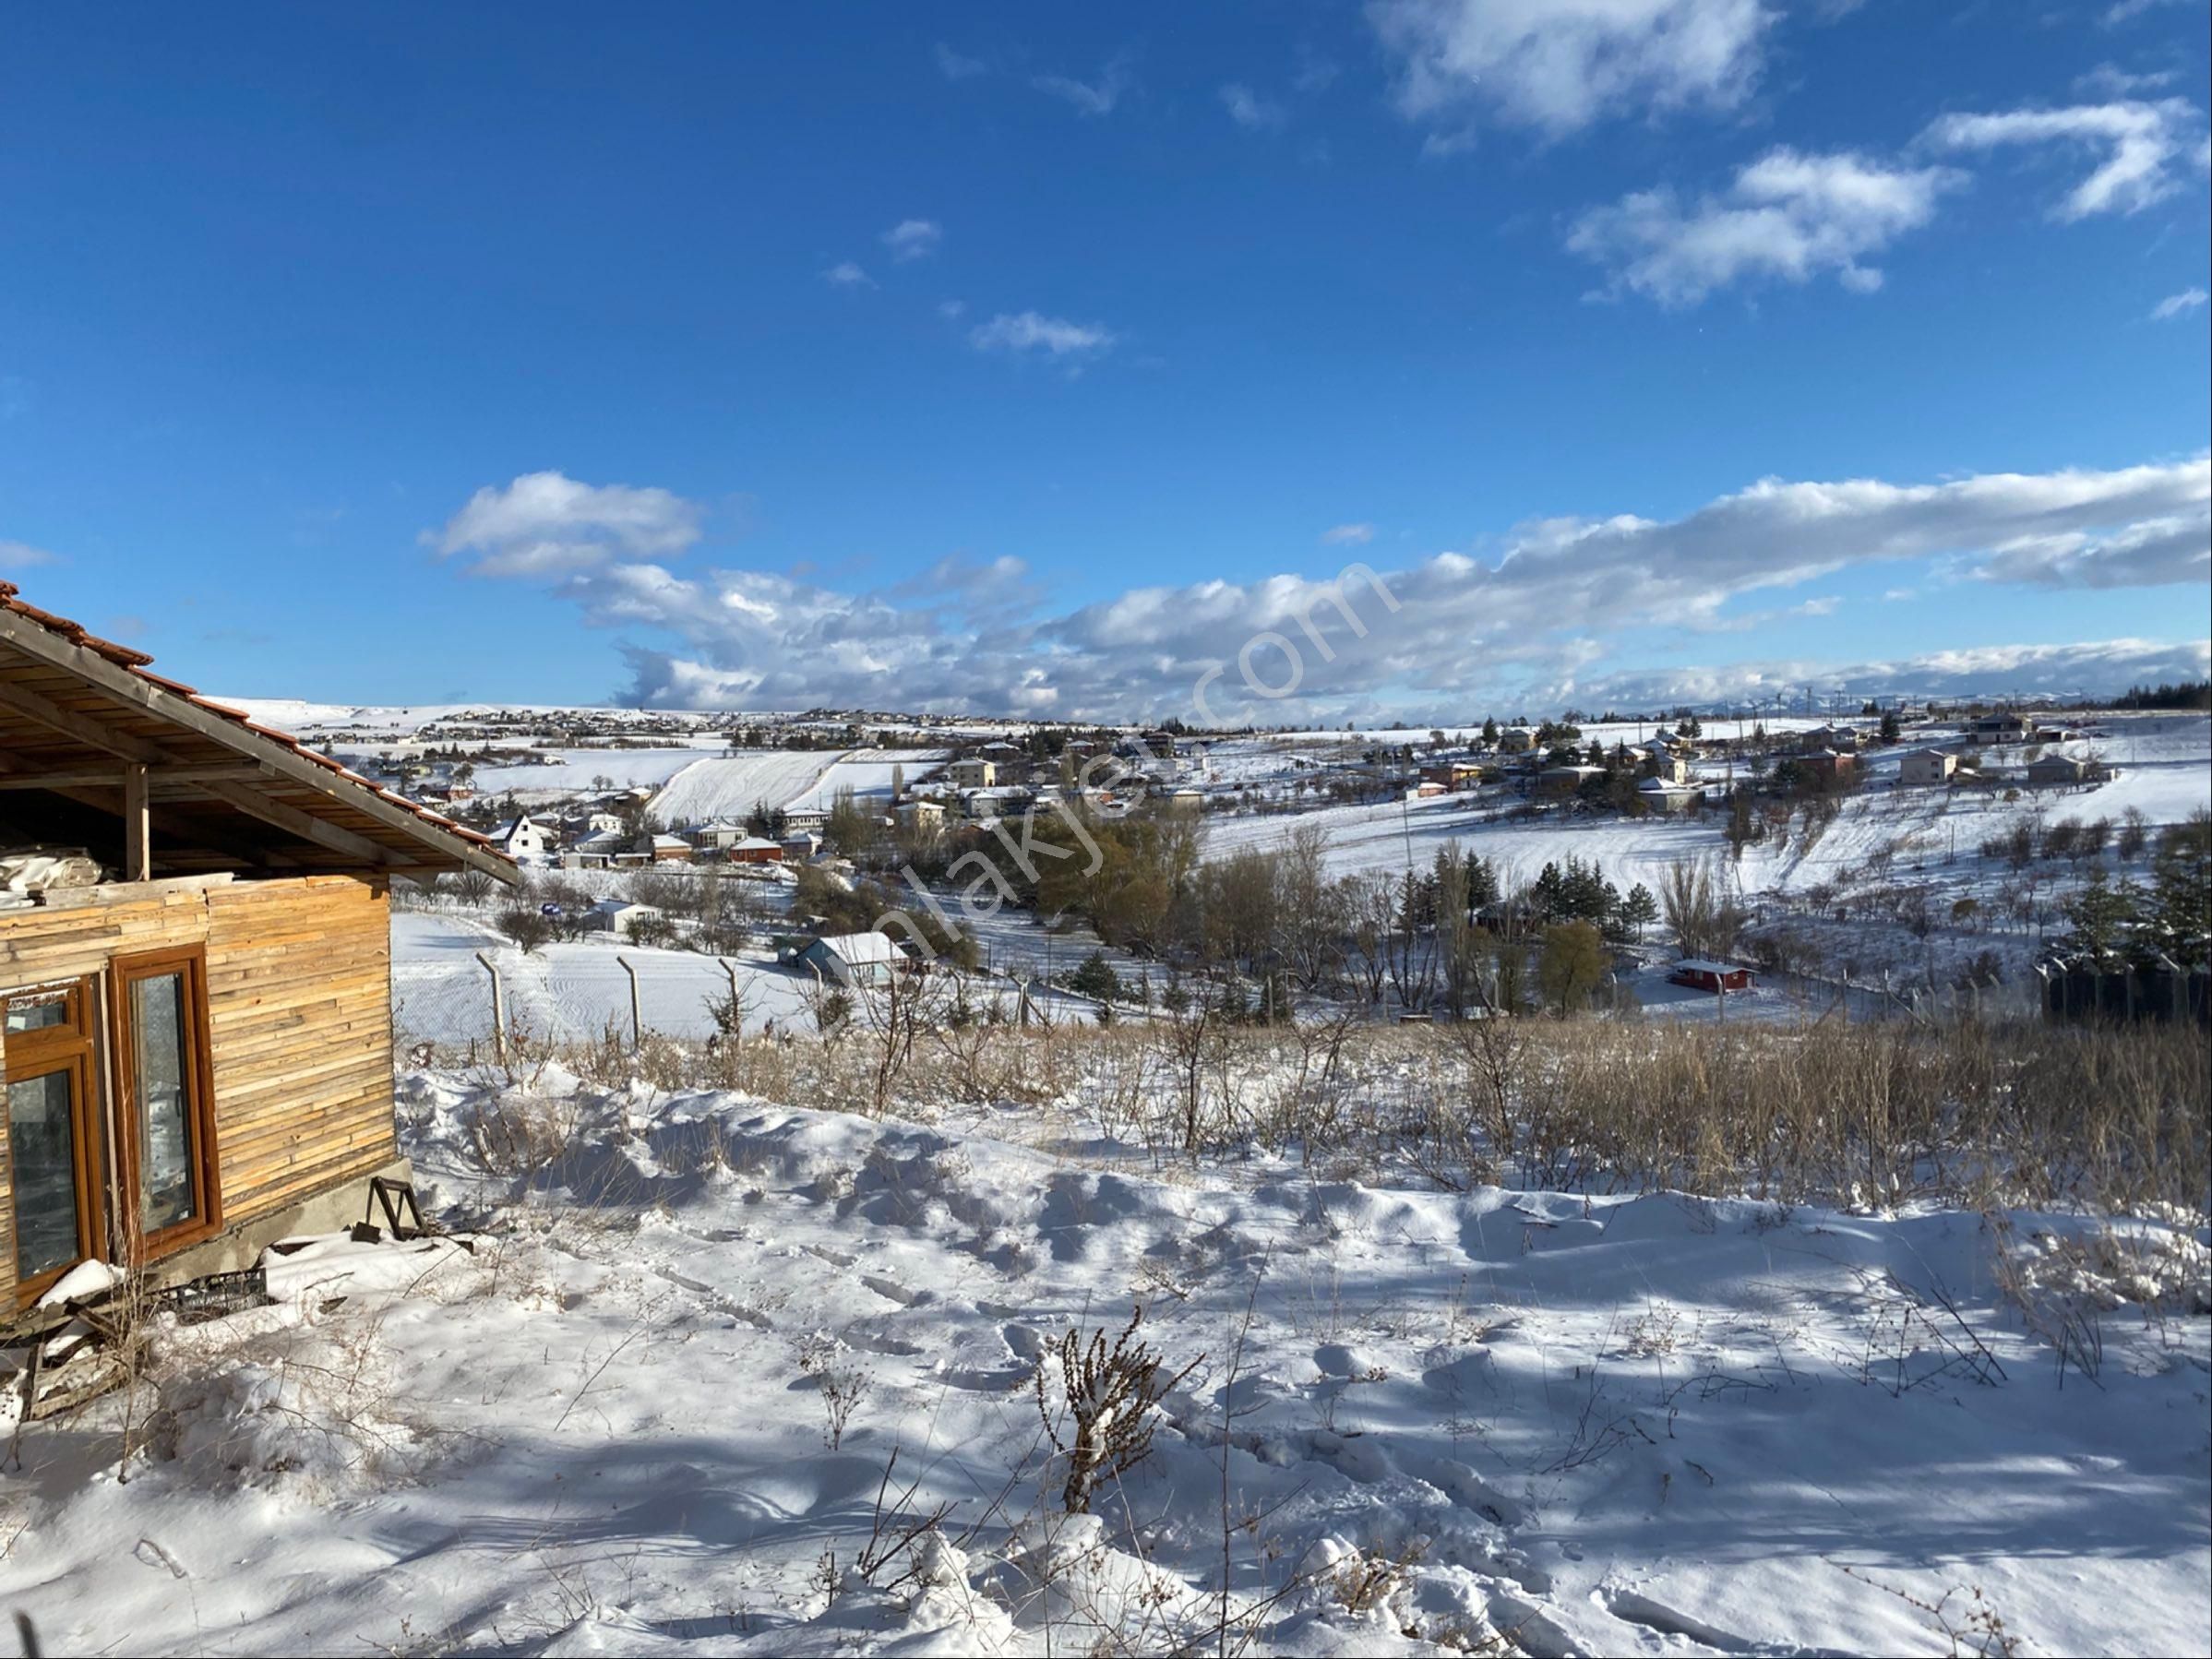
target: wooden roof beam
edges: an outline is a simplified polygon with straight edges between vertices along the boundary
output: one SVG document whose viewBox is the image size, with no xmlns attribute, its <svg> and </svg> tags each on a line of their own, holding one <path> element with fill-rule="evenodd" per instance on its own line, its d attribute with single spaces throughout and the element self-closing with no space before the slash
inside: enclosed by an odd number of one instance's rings
<svg viewBox="0 0 2212 1659">
<path fill-rule="evenodd" d="M 0 705 L 92 746 L 119 756 L 127 764 L 102 776 L 100 782 L 123 790 L 127 865 L 144 869 L 149 856 L 141 827 L 144 819 L 144 778 L 146 770 L 159 765 L 165 772 L 181 773 L 192 770 L 158 746 L 108 727 L 95 719 L 63 708 L 37 693 L 0 681 Z M 302 839 L 379 868 L 415 868 L 416 864 L 383 844 L 257 794 L 239 783 L 201 779 L 197 787 L 232 807 Z M 13 619 L 0 615 L 0 625 Z M 135 783 L 126 777 L 137 773 Z"/>
<path fill-rule="evenodd" d="M 145 765 L 169 762 L 170 758 L 159 746 L 114 731 L 91 717 L 64 708 L 39 694 L 0 679 L 0 705 L 31 721 L 127 762 Z M 0 616 L 0 623 L 12 619 Z M 114 777 L 119 782 L 119 768 Z"/>
<path fill-rule="evenodd" d="M 60 790 L 81 788 L 122 788 L 129 770 L 128 764 L 109 768 L 73 768 L 51 770 L 19 770 L 0 774 L 0 791 Z M 148 787 L 157 794 L 168 789 L 191 790 L 210 782 L 247 782 L 271 775 L 258 763 L 225 763 L 203 765 L 172 765 L 157 768 L 148 765 Z"/>
<path fill-rule="evenodd" d="M 203 793 L 266 823 L 333 852 L 362 859 L 375 867 L 410 871 L 421 866 L 381 843 L 325 821 L 291 806 L 259 794 L 243 785 L 215 782 L 201 785 Z"/>
<path fill-rule="evenodd" d="M 0 642 L 30 658 L 66 670 L 125 706 L 138 709 L 243 755 L 262 759 L 277 778 L 311 790 L 417 842 L 438 847 L 455 860 L 510 885 L 520 882 L 520 873 L 512 861 L 454 835 L 437 833 L 412 810 L 386 800 L 372 788 L 343 779 L 307 758 L 247 731 L 233 722 L 160 687 L 91 651 L 12 613 L 0 610 Z M 0 690 L 42 703 L 64 717 L 83 720 L 21 689 L 0 684 Z M 153 756 L 126 753 L 122 758 L 154 764 L 161 758 L 157 750 Z M 136 744 L 142 750 L 152 746 L 111 732 L 107 738 Z M 104 730 L 95 722 L 86 722 L 93 731 Z M 18 703 L 0 703 L 29 713 Z"/>
</svg>

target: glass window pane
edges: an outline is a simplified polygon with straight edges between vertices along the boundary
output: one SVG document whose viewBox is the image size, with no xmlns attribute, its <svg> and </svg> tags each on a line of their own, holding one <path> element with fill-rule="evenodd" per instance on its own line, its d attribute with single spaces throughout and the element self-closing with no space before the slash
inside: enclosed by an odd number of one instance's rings
<svg viewBox="0 0 2212 1659">
<path fill-rule="evenodd" d="M 192 1160 L 185 983 L 182 971 L 131 980 L 131 1023 L 135 1043 L 134 1065 L 139 1133 L 141 1230 L 149 1234 L 192 1217 L 197 1208 Z"/>
<path fill-rule="evenodd" d="M 73 1074 L 66 1069 L 16 1081 L 6 1088 L 18 1280 L 72 1265 L 80 1256 L 73 1109 Z"/>
<path fill-rule="evenodd" d="M 67 1025 L 70 1017 L 69 992 L 66 989 L 20 994 L 10 998 L 6 1005 L 5 1033 L 19 1033 Z"/>
</svg>

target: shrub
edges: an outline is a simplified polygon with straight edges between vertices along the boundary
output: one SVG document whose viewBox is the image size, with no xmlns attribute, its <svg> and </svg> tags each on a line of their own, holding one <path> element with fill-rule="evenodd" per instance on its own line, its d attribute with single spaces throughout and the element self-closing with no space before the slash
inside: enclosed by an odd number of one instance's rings
<svg viewBox="0 0 2212 1659">
<path fill-rule="evenodd" d="M 501 911 L 496 924 L 500 933 L 525 953 L 533 953 L 551 939 L 554 929 L 552 922 L 532 904 L 514 904 Z"/>
<path fill-rule="evenodd" d="M 1158 1404 L 1203 1358 L 1202 1354 L 1173 1375 L 1163 1375 L 1161 1355 L 1135 1336 L 1143 1316 L 1141 1305 L 1109 1347 L 1103 1327 L 1084 1344 L 1080 1330 L 1070 1327 L 1058 1344 L 1040 1359 L 1032 1382 L 1046 1433 L 1070 1462 L 1061 1505 L 1068 1515 L 1087 1513 L 1097 1483 L 1127 1473 L 1150 1454 Z M 1063 1409 L 1056 1419 L 1052 1398 L 1056 1394 Z M 1064 1425 L 1072 1425 L 1072 1438 L 1061 1438 Z M 1048 1383 L 1048 1375 L 1057 1371 L 1057 1387 Z"/>
</svg>

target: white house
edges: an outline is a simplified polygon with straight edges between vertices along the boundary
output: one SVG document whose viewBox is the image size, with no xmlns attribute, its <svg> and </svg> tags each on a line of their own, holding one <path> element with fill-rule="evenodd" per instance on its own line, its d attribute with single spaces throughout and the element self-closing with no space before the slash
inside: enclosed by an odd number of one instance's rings
<svg viewBox="0 0 2212 1659">
<path fill-rule="evenodd" d="M 1898 782 L 1902 786 L 1943 785 L 1949 782 L 1956 772 L 1958 757 L 1955 754 L 1930 746 L 1906 752 L 1900 756 Z"/>
<path fill-rule="evenodd" d="M 1697 786 L 1676 782 L 1657 777 L 1644 779 L 1638 786 L 1639 795 L 1650 810 L 1663 812 L 1683 811 L 1701 798 L 1703 791 Z"/>
<path fill-rule="evenodd" d="M 496 826 L 490 833 L 490 840 L 496 849 L 519 864 L 541 864 L 546 862 L 554 849 L 554 838 L 547 829 L 525 816 Z"/>
<path fill-rule="evenodd" d="M 946 770 L 945 778 L 952 787 L 959 790 L 989 789 L 996 784 L 998 769 L 995 762 L 980 758 L 966 758 L 952 762 Z"/>
<path fill-rule="evenodd" d="M 627 851 L 630 843 L 629 838 L 618 828 L 596 831 L 580 838 L 561 854 L 563 867 L 575 868 L 604 868 L 613 864 L 617 856 Z"/>
<path fill-rule="evenodd" d="M 823 979 L 843 986 L 882 984 L 909 961 L 893 939 L 882 933 L 871 932 L 817 937 L 793 959 L 795 963 L 817 972 Z"/>
<path fill-rule="evenodd" d="M 587 916 L 587 925 L 592 929 L 611 933 L 619 937 L 629 937 L 639 921 L 663 914 L 659 907 L 630 901 L 606 899 L 594 904 Z"/>
</svg>

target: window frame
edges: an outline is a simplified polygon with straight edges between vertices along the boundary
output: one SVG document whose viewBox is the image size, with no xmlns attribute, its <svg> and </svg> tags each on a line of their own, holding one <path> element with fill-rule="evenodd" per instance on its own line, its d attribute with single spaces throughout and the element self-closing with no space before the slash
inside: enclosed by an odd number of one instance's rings
<svg viewBox="0 0 2212 1659">
<path fill-rule="evenodd" d="M 122 1249 L 134 1264 L 141 1265 L 214 1235 L 222 1224 L 205 947 L 197 944 L 114 956 L 109 961 L 116 1181 L 122 1213 Z M 184 1069 L 188 1096 L 186 1121 L 197 1204 L 195 1214 L 149 1234 L 140 1227 L 142 1147 L 131 992 L 135 982 L 173 974 L 181 976 L 185 1008 L 183 1033 L 191 1051 Z"/>
<path fill-rule="evenodd" d="M 108 1241 L 106 1145 L 96 1062 L 97 1039 L 92 978 L 83 977 L 65 982 L 48 982 L 0 991 L 0 1091 L 59 1072 L 71 1077 L 71 1135 L 78 1210 L 78 1255 L 69 1262 L 27 1278 L 14 1278 L 17 1306 L 29 1306 L 80 1261 L 104 1257 Z M 60 989 L 68 997 L 69 1018 L 62 1024 L 7 1034 L 4 1030 L 6 1007 L 17 1000 L 51 994 Z M 7 1267 L 11 1276 L 19 1274 L 20 1254 L 18 1235 L 19 1203 L 16 1190 L 16 1156 L 11 1136 L 6 1152 L 9 1211 Z"/>
</svg>

